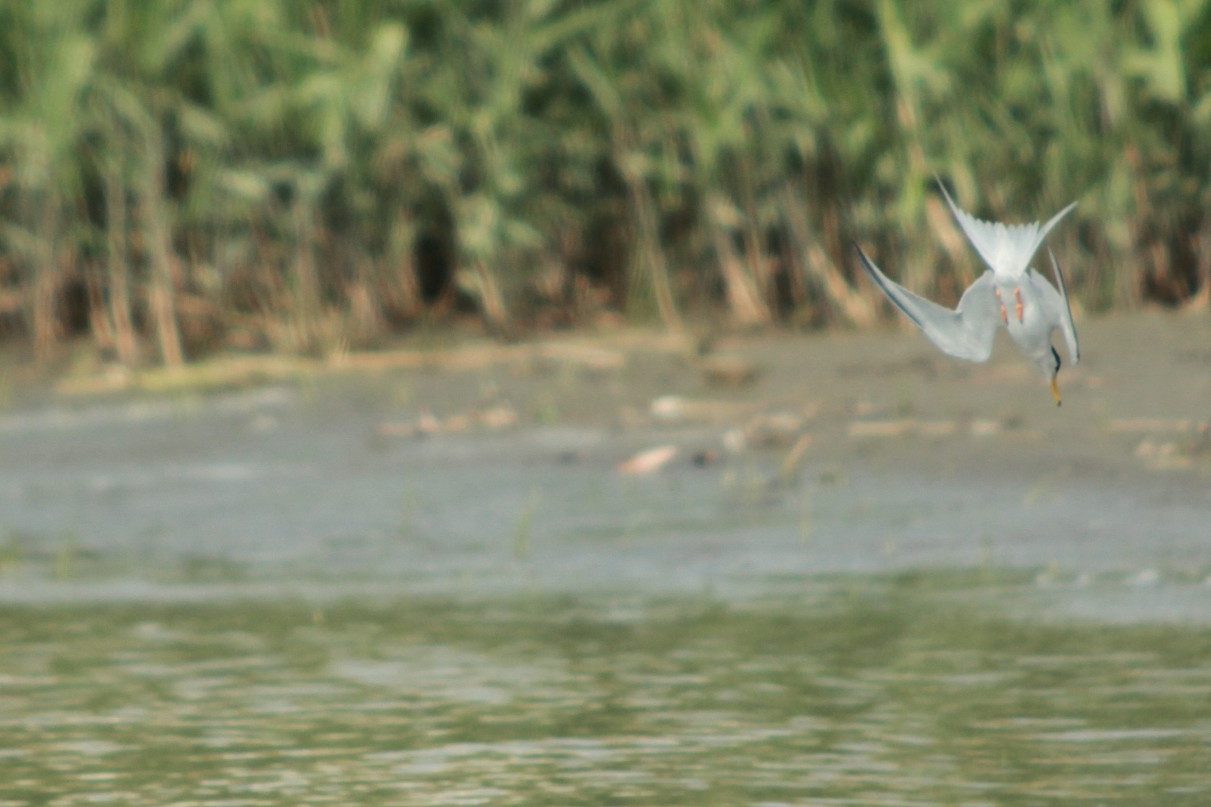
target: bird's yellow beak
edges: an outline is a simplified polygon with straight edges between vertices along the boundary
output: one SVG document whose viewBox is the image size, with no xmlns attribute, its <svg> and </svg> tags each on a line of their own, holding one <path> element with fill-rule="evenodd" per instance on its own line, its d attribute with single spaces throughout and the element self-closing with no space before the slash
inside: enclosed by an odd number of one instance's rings
<svg viewBox="0 0 1211 807">
<path fill-rule="evenodd" d="M 1058 384 L 1057 376 L 1052 376 L 1050 383 L 1050 389 L 1057 406 L 1060 406 L 1062 402 Z"/>
</svg>

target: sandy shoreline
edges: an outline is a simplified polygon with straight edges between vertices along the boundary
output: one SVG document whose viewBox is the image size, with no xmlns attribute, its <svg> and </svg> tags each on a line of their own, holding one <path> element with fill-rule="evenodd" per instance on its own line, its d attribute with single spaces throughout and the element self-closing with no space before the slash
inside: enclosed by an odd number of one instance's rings
<svg viewBox="0 0 1211 807">
<path fill-rule="evenodd" d="M 555 336 L 513 345 L 480 342 L 347 358 L 343 365 L 294 367 L 277 375 L 244 359 L 246 376 L 155 393 L 59 394 L 44 405 L 12 409 L 0 418 L 0 492 L 9 539 L 6 597 L 49 597 L 44 585 L 78 595 L 81 581 L 171 581 L 158 590 L 175 597 L 183 583 L 232 584 L 249 594 L 275 582 L 381 581 L 401 591 L 492 591 L 526 585 L 556 592 L 622 585 L 653 593 L 734 586 L 760 591 L 784 575 L 881 574 L 913 569 L 1006 568 L 1065 585 L 1094 580 L 1094 600 L 1134 608 L 1139 580 L 1191 601 L 1200 614 L 1211 575 L 1211 444 L 1211 323 L 1208 318 L 1145 314 L 1082 322 L 1083 362 L 1062 375 L 1064 406 L 1053 406 L 1045 381 L 1005 342 L 986 366 L 948 360 L 912 331 L 720 337 L 704 356 L 685 339 L 639 333 Z M 67 550 L 71 573 L 58 584 Z"/>
<path fill-rule="evenodd" d="M 328 400 L 357 399 L 380 411 L 385 438 L 436 432 L 488 432 L 504 428 L 566 424 L 634 431 L 691 425 L 772 448 L 790 448 L 800 436 L 810 437 L 810 455 L 820 461 L 876 456 L 882 461 L 981 474 L 1052 475 L 1127 483 L 1132 479 L 1184 488 L 1195 498 L 1211 496 L 1211 316 L 1150 312 L 1081 321 L 1082 362 L 1061 368 L 1062 407 L 1053 407 L 1043 380 L 1001 333 L 991 362 L 975 365 L 943 356 L 912 328 L 814 334 L 721 335 L 702 351 L 693 336 L 633 330 L 545 335 L 516 344 L 453 337 L 444 345 L 415 344 L 388 351 L 337 356 L 323 361 L 262 356 L 222 356 L 179 371 L 150 371 L 134 376 L 113 368 L 65 377 L 58 383 L 53 405 L 86 406 L 92 401 L 160 393 L 172 396 L 261 385 L 302 384 Z"/>
</svg>

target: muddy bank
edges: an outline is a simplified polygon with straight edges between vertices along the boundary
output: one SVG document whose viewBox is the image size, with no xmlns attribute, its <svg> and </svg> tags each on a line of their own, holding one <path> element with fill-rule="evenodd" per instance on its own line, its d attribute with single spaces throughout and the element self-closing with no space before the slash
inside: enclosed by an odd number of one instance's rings
<svg viewBox="0 0 1211 807">
<path fill-rule="evenodd" d="M 1044 381 L 1005 343 L 987 366 L 945 359 L 914 332 L 720 338 L 705 352 L 687 340 L 632 333 L 554 338 L 523 345 L 464 344 L 439 350 L 348 357 L 334 369 L 284 373 L 265 384 L 203 392 L 68 394 L 0 416 L 0 594 L 3 598 L 257 596 L 288 591 L 485 593 L 533 588 L 547 592 L 597 590 L 763 592 L 797 576 L 962 567 L 1026 569 L 1041 590 L 1061 586 L 1098 600 L 1140 602 L 1135 592 L 1162 589 L 1174 596 L 1149 608 L 1173 618 L 1209 616 L 1211 460 L 1205 425 L 1211 414 L 1211 327 L 1205 318 L 1143 315 L 1082 323 L 1084 361 L 1063 374 L 1064 406 L 1053 407 Z M 623 464 L 653 449 L 638 470 Z"/>
</svg>

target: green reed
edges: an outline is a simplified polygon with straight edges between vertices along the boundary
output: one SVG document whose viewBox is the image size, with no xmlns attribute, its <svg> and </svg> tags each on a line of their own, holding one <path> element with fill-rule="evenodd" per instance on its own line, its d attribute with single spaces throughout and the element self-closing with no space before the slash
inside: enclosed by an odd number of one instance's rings
<svg viewBox="0 0 1211 807">
<path fill-rule="evenodd" d="M 609 309 L 679 327 L 685 317 L 724 310 L 736 325 L 870 323 L 879 313 L 878 298 L 856 273 L 850 242 L 858 240 L 889 269 L 923 291 L 951 298 L 978 267 L 952 227 L 932 185 L 935 173 L 951 183 L 959 201 L 981 215 L 1016 220 L 1044 218 L 1075 197 L 1082 203 L 1052 240 L 1079 299 L 1094 309 L 1204 300 L 1211 286 L 1211 256 L 1199 246 L 1211 230 L 1211 5 L 1203 0 L 1074 4 L 993 0 L 825 1 L 458 0 L 224 0 L 64 0 L 54 3 L 0 0 L 0 323 L 49 359 L 67 334 L 84 334 L 123 363 L 176 363 L 227 344 L 318 354 L 377 344 L 412 325 L 471 311 L 498 334 L 544 325 L 590 323 Z"/>
</svg>

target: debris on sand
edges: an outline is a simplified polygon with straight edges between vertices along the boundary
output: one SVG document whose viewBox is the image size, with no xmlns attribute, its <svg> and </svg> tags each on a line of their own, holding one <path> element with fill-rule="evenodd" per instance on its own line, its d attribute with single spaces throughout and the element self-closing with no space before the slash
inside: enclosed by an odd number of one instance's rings
<svg viewBox="0 0 1211 807">
<path fill-rule="evenodd" d="M 921 436 L 930 437 L 946 436 L 958 432 L 959 423 L 952 420 L 938 420 L 898 419 L 900 420 L 856 421 L 850 423 L 847 431 L 849 436 L 856 438 Z"/>
<path fill-rule="evenodd" d="M 702 373 L 704 381 L 711 386 L 736 388 L 752 385 L 758 380 L 759 370 L 753 362 L 743 358 L 732 356 L 711 356 L 699 359 L 695 363 Z"/>
<path fill-rule="evenodd" d="M 1188 429 L 1188 433 L 1182 438 L 1174 440 L 1159 440 L 1146 436 L 1135 448 L 1134 455 L 1152 470 L 1167 470 L 1193 467 L 1197 461 L 1204 461 L 1211 456 L 1211 425 L 1205 422 Z"/>
<path fill-rule="evenodd" d="M 671 394 L 658 397 L 652 401 L 649 407 L 649 414 L 654 420 L 671 423 L 715 423 L 726 422 L 746 415 L 754 410 L 759 404 L 752 402 L 737 402 L 714 400 L 694 399 Z"/>
<path fill-rule="evenodd" d="M 380 423 L 376 431 L 380 437 L 414 437 L 456 433 L 474 430 L 496 431 L 514 427 L 519 423 L 519 417 L 515 409 L 506 401 L 463 413 L 452 414 L 442 418 L 427 410 L 422 411 L 414 420 L 399 423 L 391 422 Z"/>
<path fill-rule="evenodd" d="M 669 463 L 678 454 L 678 448 L 673 445 L 663 445 L 641 451 L 616 466 L 619 473 L 631 475 L 644 475 L 653 473 L 659 470 Z"/>
<path fill-rule="evenodd" d="M 797 479 L 805 457 L 806 451 L 812 441 L 812 435 L 804 433 L 800 435 L 798 439 L 784 457 L 780 469 L 780 480 L 783 484 L 788 485 Z"/>
</svg>

